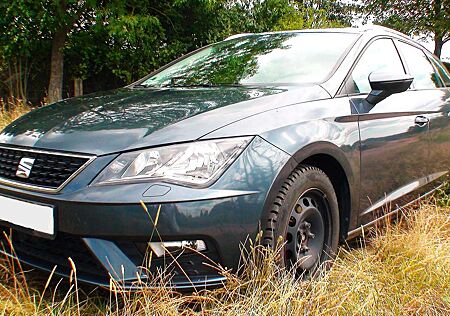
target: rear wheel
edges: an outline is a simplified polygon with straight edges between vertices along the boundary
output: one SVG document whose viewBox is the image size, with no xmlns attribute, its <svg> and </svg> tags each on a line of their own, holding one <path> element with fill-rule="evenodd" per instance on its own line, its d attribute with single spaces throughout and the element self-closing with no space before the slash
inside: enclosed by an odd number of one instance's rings
<svg viewBox="0 0 450 316">
<path fill-rule="evenodd" d="M 302 165 L 292 172 L 282 186 L 272 206 L 263 223 L 263 243 L 271 247 L 275 247 L 277 241 L 281 236 L 283 243 L 281 265 L 295 271 L 297 275 L 309 276 L 313 274 L 321 264 L 334 258 L 338 247 L 339 231 L 339 210 L 336 195 L 330 180 L 323 171 L 315 167 Z"/>
</svg>

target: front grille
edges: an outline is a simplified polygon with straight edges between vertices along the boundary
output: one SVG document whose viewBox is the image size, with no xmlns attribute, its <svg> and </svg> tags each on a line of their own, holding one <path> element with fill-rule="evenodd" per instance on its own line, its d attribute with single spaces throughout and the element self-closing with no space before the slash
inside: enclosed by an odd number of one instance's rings
<svg viewBox="0 0 450 316">
<path fill-rule="evenodd" d="M 90 158 L 81 156 L 52 153 L 35 150 L 5 148 L 7 147 L 0 147 L 0 179 L 4 179 L 28 186 L 57 190 L 74 174 L 84 165 L 90 160 Z M 28 178 L 21 178 L 16 175 L 20 162 L 22 158 L 30 158 L 35 160 Z"/>
</svg>

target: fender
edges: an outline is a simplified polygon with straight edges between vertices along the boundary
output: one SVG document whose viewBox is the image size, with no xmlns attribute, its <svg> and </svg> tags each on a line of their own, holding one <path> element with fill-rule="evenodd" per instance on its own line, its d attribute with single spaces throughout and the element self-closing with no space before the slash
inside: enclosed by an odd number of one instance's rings
<svg viewBox="0 0 450 316">
<path fill-rule="evenodd" d="M 294 153 L 288 161 L 282 168 L 273 182 L 271 188 L 268 193 L 264 205 L 263 214 L 264 214 L 261 220 L 265 221 L 272 204 L 278 193 L 281 186 L 285 180 L 299 164 L 316 155 L 327 155 L 337 161 L 344 171 L 350 190 L 350 216 L 347 231 L 343 232 L 342 238 L 345 239 L 348 230 L 357 225 L 358 214 L 359 192 L 359 154 L 356 162 L 356 166 L 352 167 L 352 164 L 346 156 L 344 151 L 336 145 L 329 142 L 321 141 L 309 144 L 301 148 Z"/>
</svg>

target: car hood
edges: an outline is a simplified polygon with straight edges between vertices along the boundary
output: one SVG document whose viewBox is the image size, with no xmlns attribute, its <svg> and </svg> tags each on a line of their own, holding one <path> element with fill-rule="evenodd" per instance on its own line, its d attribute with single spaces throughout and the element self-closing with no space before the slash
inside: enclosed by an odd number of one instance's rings
<svg viewBox="0 0 450 316">
<path fill-rule="evenodd" d="M 6 127 L 0 135 L 0 143 L 45 149 L 103 155 L 128 150 L 179 142 L 195 140 L 221 127 L 247 117 L 281 106 L 318 99 L 329 98 L 328 94 L 319 86 L 290 88 L 274 87 L 231 87 L 209 88 L 136 89 L 126 88 L 69 99 L 40 108 L 25 115 Z"/>
</svg>

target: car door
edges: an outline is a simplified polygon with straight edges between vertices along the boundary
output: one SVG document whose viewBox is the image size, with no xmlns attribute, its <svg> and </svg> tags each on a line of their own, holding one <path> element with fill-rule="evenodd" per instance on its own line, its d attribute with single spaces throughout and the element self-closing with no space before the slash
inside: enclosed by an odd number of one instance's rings
<svg viewBox="0 0 450 316">
<path fill-rule="evenodd" d="M 408 71 L 414 76 L 413 89 L 410 93 L 422 102 L 424 110 L 428 112 L 427 116 L 430 120 L 429 126 L 430 132 L 430 156 L 428 168 L 428 176 L 431 183 L 430 188 L 435 187 L 444 181 L 444 177 L 450 169 L 450 76 L 442 64 L 430 54 L 424 51 L 420 47 L 416 47 L 404 42 L 398 41 L 397 45 L 404 60 Z"/>
<path fill-rule="evenodd" d="M 417 198 L 422 186 L 426 180 L 429 151 L 428 118 L 420 100 L 415 100 L 409 91 L 392 95 L 373 106 L 364 101 L 371 90 L 368 77 L 373 72 L 406 73 L 405 69 L 392 39 L 388 38 L 378 38 L 371 42 L 363 52 L 350 74 L 345 84 L 345 89 L 356 109 L 359 119 L 361 167 L 360 174 L 360 226 L 368 223 L 389 210 Z"/>
</svg>

